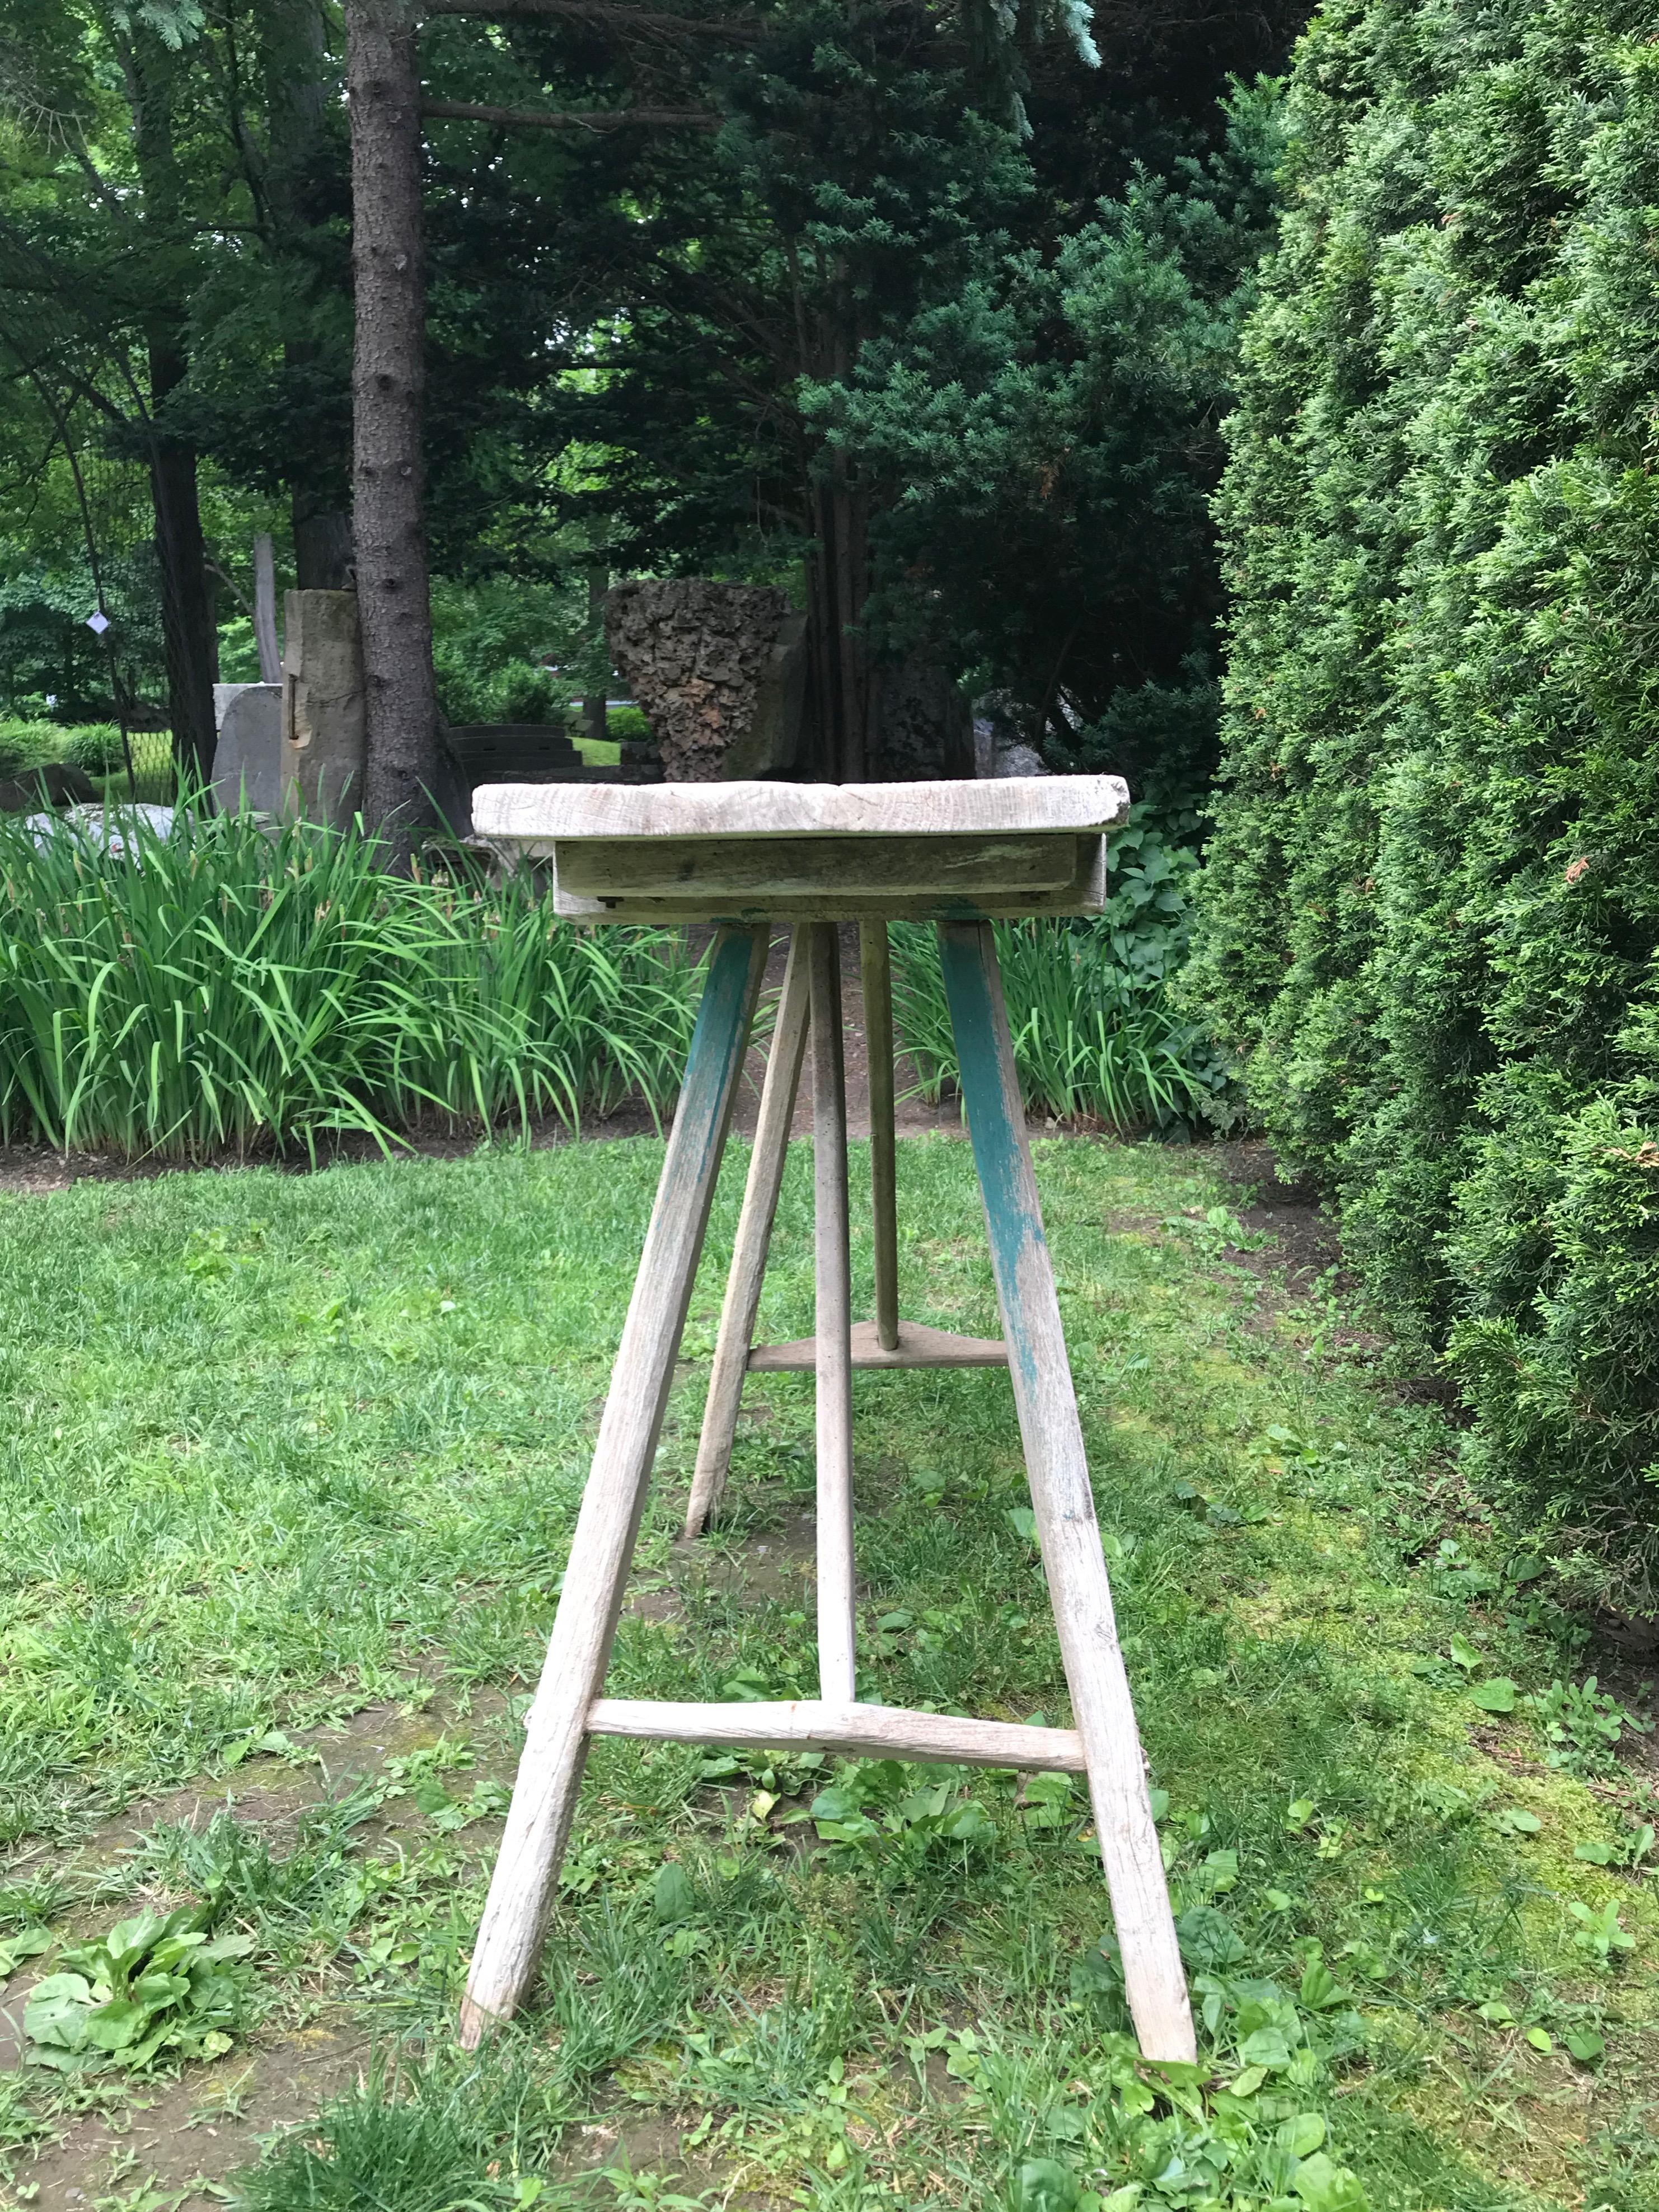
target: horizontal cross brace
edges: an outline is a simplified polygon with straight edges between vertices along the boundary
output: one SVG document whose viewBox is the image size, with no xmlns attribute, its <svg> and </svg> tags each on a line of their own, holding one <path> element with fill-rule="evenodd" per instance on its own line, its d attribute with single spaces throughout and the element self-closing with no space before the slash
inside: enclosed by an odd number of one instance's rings
<svg viewBox="0 0 1659 2212">
<path fill-rule="evenodd" d="M 880 1346 L 874 1322 L 855 1323 L 851 1329 L 851 1366 L 857 1370 L 1006 1366 L 1006 1347 L 1001 1341 L 961 1335 L 914 1322 L 899 1323 L 897 1348 L 890 1352 Z M 813 1371 L 816 1363 L 816 1338 L 809 1338 L 753 1347 L 746 1364 L 750 1372 Z"/>
<path fill-rule="evenodd" d="M 1085 1770 L 1081 1739 L 1078 1731 L 928 1713 L 865 1704 L 830 1705 L 817 1701 L 718 1705 L 600 1698 L 589 1708 L 586 1726 L 590 1734 L 736 1747 L 825 1751 L 915 1761 L 1083 1773 Z"/>
</svg>

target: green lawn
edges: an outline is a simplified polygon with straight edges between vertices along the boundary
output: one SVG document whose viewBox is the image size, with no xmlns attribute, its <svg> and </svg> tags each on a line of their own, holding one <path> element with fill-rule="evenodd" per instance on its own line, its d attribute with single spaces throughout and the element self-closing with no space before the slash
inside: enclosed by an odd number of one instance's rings
<svg viewBox="0 0 1659 2212">
<path fill-rule="evenodd" d="M 15 1863 L 0 1904 L 0 1965 L 53 1967 L 8 1939 L 46 1923 L 85 1942 L 146 1901 L 234 1936 L 218 1978 L 143 2000 L 164 2042 L 144 2072 L 28 2069 L 0 2083 L 19 2203 L 41 2128 L 70 2136 L 183 2063 L 186 2097 L 330 2026 L 376 2047 L 368 2086 L 267 2158 L 248 2203 L 435 2212 L 462 2204 L 1000 2207 L 1011 2212 L 1281 2205 L 1286 2212 L 1659 2205 L 1651 2129 L 1658 1913 L 1644 1796 L 1545 1579 L 1464 1514 L 1450 1429 L 1370 1372 L 1327 1296 L 1301 1309 L 1225 1253 L 1231 1193 L 1201 1152 L 1054 1141 L 1037 1157 L 1127 1655 L 1204 2027 L 1200 2076 L 1149 2081 L 1135 2070 L 1085 1800 L 1048 1778 L 706 1758 L 694 1749 L 596 1744 L 538 2007 L 477 2065 L 446 2042 L 493 1845 L 515 1712 L 538 1663 L 661 1152 L 643 1140 L 302 1175 L 185 1174 L 0 1203 L 0 1504 L 6 1538 L 0 1814 Z M 1006 1717 L 1066 1717 L 1005 1376 L 976 1371 L 863 1377 L 857 1385 L 863 1694 Z M 689 1559 L 674 1546 L 740 1183 L 729 1164 L 611 1686 L 616 1694 L 726 1698 L 811 1690 L 811 1602 L 797 1557 L 811 1486 L 810 1378 L 752 1382 L 726 1531 Z M 995 1321 L 968 1148 L 943 1137 L 901 1149 L 902 1269 L 914 1317 L 987 1334 Z M 306 1776 L 318 1804 L 263 1832 L 258 1792 L 194 1838 L 144 1802 L 194 1777 Z M 811 1330 L 810 1155 L 792 1154 L 763 1326 L 769 1336 Z M 386 1700 L 409 1709 L 410 1750 L 346 1776 L 328 1726 Z M 144 1842 L 76 1865 L 77 1843 L 124 1806 Z M 172 2206 L 129 2165 L 109 2206 Z"/>
</svg>

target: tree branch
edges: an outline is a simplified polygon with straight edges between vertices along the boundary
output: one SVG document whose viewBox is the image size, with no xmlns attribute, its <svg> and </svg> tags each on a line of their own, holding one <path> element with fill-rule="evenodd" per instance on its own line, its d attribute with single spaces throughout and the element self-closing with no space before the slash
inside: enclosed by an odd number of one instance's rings
<svg viewBox="0 0 1659 2212">
<path fill-rule="evenodd" d="M 427 16 L 456 15 L 499 18 L 548 17 L 570 19 L 649 33 L 677 33 L 741 43 L 757 42 L 763 35 L 761 27 L 732 19 L 709 19 L 617 4 L 614 0 L 426 0 L 421 12 Z"/>
<path fill-rule="evenodd" d="M 422 117 L 484 122 L 507 127 L 580 130 L 598 132 L 629 125 L 687 127 L 708 131 L 719 130 L 722 119 L 714 110 L 637 107 L 587 111 L 535 111 L 423 98 L 421 106 Z"/>
</svg>

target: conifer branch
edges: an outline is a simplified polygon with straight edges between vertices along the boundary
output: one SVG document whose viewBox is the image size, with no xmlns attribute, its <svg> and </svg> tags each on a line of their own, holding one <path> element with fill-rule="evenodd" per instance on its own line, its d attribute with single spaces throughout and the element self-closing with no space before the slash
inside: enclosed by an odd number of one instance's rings
<svg viewBox="0 0 1659 2212">
<path fill-rule="evenodd" d="M 719 129 L 722 118 L 713 110 L 639 106 L 587 111 L 521 110 L 488 105 L 432 99 L 421 101 L 422 118 L 478 121 L 513 128 L 568 129 L 602 131 L 625 125 L 679 126 L 711 131 Z"/>
<path fill-rule="evenodd" d="M 617 0 L 426 0 L 421 12 L 427 16 L 453 15 L 499 18 L 550 17 L 589 21 L 620 29 L 659 33 L 682 33 L 702 38 L 744 43 L 756 42 L 763 35 L 760 26 L 729 18 L 708 18 L 618 4 Z"/>
</svg>

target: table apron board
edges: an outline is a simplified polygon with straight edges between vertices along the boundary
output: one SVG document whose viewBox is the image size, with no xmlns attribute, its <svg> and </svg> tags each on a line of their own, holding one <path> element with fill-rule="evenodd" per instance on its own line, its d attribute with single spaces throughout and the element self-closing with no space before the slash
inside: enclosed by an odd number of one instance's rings
<svg viewBox="0 0 1659 2212">
<path fill-rule="evenodd" d="M 524 856 L 551 867 L 554 910 L 565 919 L 665 924 L 710 921 L 738 928 L 813 921 L 973 921 L 1009 916 L 1088 915 L 1103 910 L 1107 888 L 1106 838 L 1099 831 L 921 836 L 827 836 L 762 839 L 527 839 Z"/>
<path fill-rule="evenodd" d="M 917 836 L 706 837 L 586 838 L 559 841 L 556 858 L 561 890 L 597 898 L 672 896 L 680 889 L 700 897 L 775 898 L 819 886 L 866 895 L 914 896 L 1055 891 L 1072 884 L 1079 873 L 1079 841 L 1076 834 L 1026 832 Z"/>
</svg>

